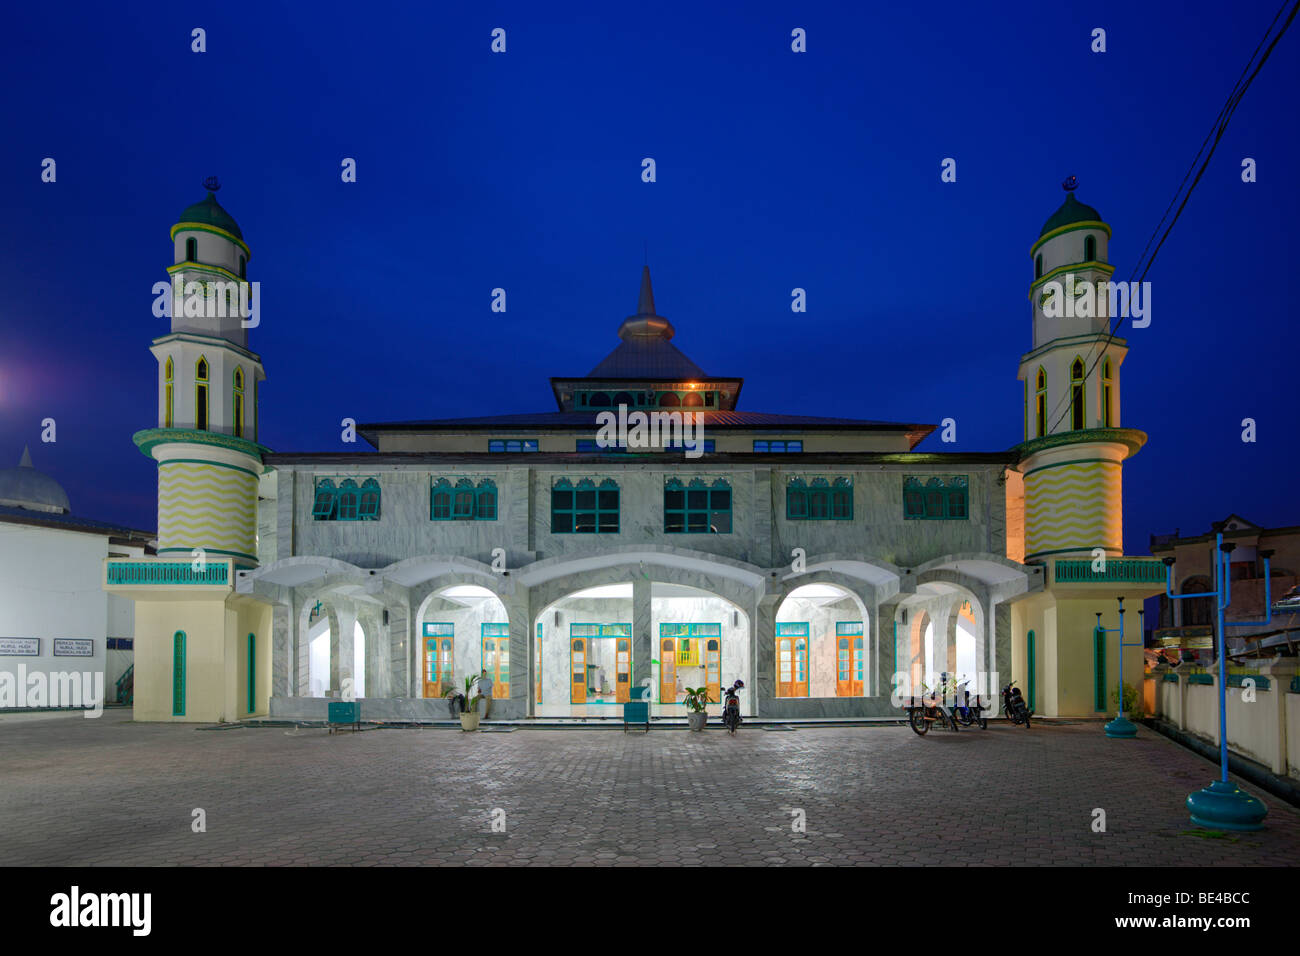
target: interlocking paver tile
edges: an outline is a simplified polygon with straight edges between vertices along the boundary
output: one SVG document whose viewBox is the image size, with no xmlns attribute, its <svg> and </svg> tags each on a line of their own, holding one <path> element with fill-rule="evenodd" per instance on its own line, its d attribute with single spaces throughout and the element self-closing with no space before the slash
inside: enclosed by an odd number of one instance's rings
<svg viewBox="0 0 1300 956">
<path fill-rule="evenodd" d="M 1008 728 L 920 739 L 905 727 L 819 727 L 783 734 L 655 731 L 648 735 L 531 729 L 488 735 L 429 729 L 341 735 L 260 727 L 217 734 L 182 725 L 130 723 L 124 711 L 110 711 L 97 721 L 68 716 L 0 723 L 5 764 L 0 780 L 0 859 L 13 865 L 361 865 L 593 866 L 734 864 L 800 866 L 889 865 L 1290 865 L 1300 851 L 1300 812 L 1268 794 L 1267 830 L 1218 840 L 1196 836 L 1183 807 L 1186 794 L 1215 778 L 1217 766 L 1144 728 L 1135 741 L 1110 741 L 1094 723 Z M 1093 808 L 1106 809 L 1106 833 L 1091 832 Z M 207 832 L 190 831 L 195 807 L 206 811 Z M 506 833 L 491 831 L 495 810 L 505 811 Z M 792 830 L 795 809 L 804 811 L 805 832 Z"/>
</svg>

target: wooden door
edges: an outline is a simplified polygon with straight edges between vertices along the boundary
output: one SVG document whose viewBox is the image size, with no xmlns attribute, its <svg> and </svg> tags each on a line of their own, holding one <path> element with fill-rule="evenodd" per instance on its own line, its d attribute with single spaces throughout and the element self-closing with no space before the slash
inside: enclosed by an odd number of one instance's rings
<svg viewBox="0 0 1300 956">
<path fill-rule="evenodd" d="M 806 637 L 787 636 L 777 638 L 778 697 L 808 697 L 807 660 L 807 650 L 808 642 Z"/>
<path fill-rule="evenodd" d="M 845 636 L 838 636 L 836 640 L 836 696 L 853 696 L 851 671 L 852 665 L 852 650 L 851 646 L 852 638 Z"/>
<path fill-rule="evenodd" d="M 424 628 L 425 637 L 424 656 L 424 698 L 441 698 L 454 686 L 453 661 L 453 636 L 454 628 L 451 623 L 425 623 Z"/>
<path fill-rule="evenodd" d="M 587 697 L 586 661 L 586 638 L 571 638 L 571 664 L 570 668 L 571 680 L 571 704 L 585 704 Z"/>
<path fill-rule="evenodd" d="M 508 623 L 483 623 L 482 628 L 482 667 L 494 680 L 492 699 L 509 699 L 510 695 L 509 627 Z"/>
<path fill-rule="evenodd" d="M 625 703 L 630 701 L 631 672 L 630 638 L 615 638 L 616 644 L 616 703 Z"/>
<path fill-rule="evenodd" d="M 676 661 L 676 653 L 675 640 L 671 638 L 663 638 L 661 642 L 660 675 L 660 701 L 665 704 L 676 703 L 677 698 L 675 677 Z"/>
<path fill-rule="evenodd" d="M 865 650 L 863 636 L 857 636 L 852 639 L 852 649 L 853 653 L 852 660 L 852 695 L 859 697 L 864 696 Z"/>
<path fill-rule="evenodd" d="M 720 653 L 720 638 L 709 638 L 704 641 L 705 651 L 704 663 L 707 689 L 710 701 L 716 703 L 721 702 Z"/>
<path fill-rule="evenodd" d="M 535 658 L 534 662 L 535 670 L 534 674 L 535 680 L 535 703 L 540 705 L 543 701 L 542 688 L 542 652 L 543 626 L 542 622 L 537 622 L 536 627 Z"/>
</svg>

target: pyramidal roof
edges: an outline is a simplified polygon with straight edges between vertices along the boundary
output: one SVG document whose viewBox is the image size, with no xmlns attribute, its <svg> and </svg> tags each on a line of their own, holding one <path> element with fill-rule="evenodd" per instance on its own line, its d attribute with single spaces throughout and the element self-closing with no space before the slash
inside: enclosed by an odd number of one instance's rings
<svg viewBox="0 0 1300 956">
<path fill-rule="evenodd" d="M 597 379 L 672 379 L 707 378 L 707 374 L 670 342 L 676 331 L 668 320 L 656 314 L 650 272 L 647 264 L 643 270 L 636 314 L 626 317 L 619 329 L 620 344 L 589 372 L 587 377 Z"/>
</svg>

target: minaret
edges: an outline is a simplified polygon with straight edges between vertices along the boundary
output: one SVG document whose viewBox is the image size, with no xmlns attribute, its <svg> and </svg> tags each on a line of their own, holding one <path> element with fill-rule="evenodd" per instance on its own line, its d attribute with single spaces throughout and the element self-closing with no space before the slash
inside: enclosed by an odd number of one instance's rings
<svg viewBox="0 0 1300 956">
<path fill-rule="evenodd" d="M 189 556 L 198 548 L 211 558 L 231 558 L 240 568 L 257 565 L 256 511 L 264 448 L 258 443 L 258 386 L 265 377 L 260 357 L 248 349 L 248 329 L 255 320 L 241 315 L 241 295 L 251 254 L 234 219 L 218 204 L 215 193 L 220 187 L 214 177 L 205 181 L 207 197 L 185 209 L 171 231 L 174 263 L 167 269 L 174 291 L 169 333 L 154 339 L 151 350 L 158 363 L 158 427 L 134 435 L 139 449 L 159 462 L 158 523 L 158 555 Z M 256 301 L 245 286 L 242 302 Z"/>
<path fill-rule="evenodd" d="M 1021 358 L 1018 376 L 1025 388 L 1024 455 L 1021 463 L 1025 492 L 1025 561 L 1033 563 L 1061 556 L 1091 556 L 1098 547 L 1108 556 L 1122 556 L 1122 462 L 1141 447 L 1147 437 L 1141 431 L 1121 428 L 1120 369 L 1128 350 L 1124 338 L 1107 336 L 1110 325 L 1107 285 L 1114 268 L 1108 262 L 1109 227 L 1096 210 L 1075 200 L 1076 179 L 1071 177 L 1064 182 L 1066 200 L 1047 221 L 1030 251 L 1034 272 L 1029 289 L 1032 311 L 1032 349 Z"/>
</svg>

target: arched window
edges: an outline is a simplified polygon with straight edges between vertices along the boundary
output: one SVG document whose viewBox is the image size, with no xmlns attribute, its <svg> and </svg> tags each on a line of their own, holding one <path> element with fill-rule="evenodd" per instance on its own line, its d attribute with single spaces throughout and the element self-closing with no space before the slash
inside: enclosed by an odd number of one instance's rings
<svg viewBox="0 0 1300 956">
<path fill-rule="evenodd" d="M 244 376 L 241 368 L 237 366 L 233 374 L 232 399 L 232 434 L 236 437 L 243 437 L 244 429 Z"/>
<path fill-rule="evenodd" d="M 209 385 L 209 366 L 205 357 L 200 357 L 196 364 L 195 407 L 195 429 L 200 430 L 207 430 L 209 425 L 208 389 Z"/>
<path fill-rule="evenodd" d="M 467 478 L 462 478 L 457 481 L 452 494 L 452 518 L 456 520 L 472 520 L 474 516 L 474 501 L 475 497 L 473 482 Z"/>
<path fill-rule="evenodd" d="M 683 407 L 702 407 L 704 403 L 702 395 L 697 392 L 688 392 L 685 396 L 682 402 Z"/>
<path fill-rule="evenodd" d="M 197 262 L 197 241 L 193 238 L 187 238 L 185 244 L 185 257 L 186 261 Z"/>
<path fill-rule="evenodd" d="M 358 513 L 359 520 L 379 520 L 381 507 L 381 491 L 378 481 L 374 478 L 367 478 L 361 486 Z"/>
<path fill-rule="evenodd" d="M 792 478 L 787 485 L 787 520 L 806 520 L 808 516 L 808 492 L 806 484 L 802 478 Z"/>
<path fill-rule="evenodd" d="M 479 482 L 475 494 L 475 520 L 496 520 L 497 514 L 497 489 L 494 481 L 490 479 L 484 479 Z"/>
<path fill-rule="evenodd" d="M 170 356 L 166 359 L 164 371 L 164 428 L 172 428 L 174 420 L 174 364 Z"/>
<path fill-rule="evenodd" d="M 1076 357 L 1071 366 L 1071 428 L 1077 430 L 1086 428 L 1085 412 L 1086 408 L 1085 381 L 1085 366 L 1081 359 Z"/>
<path fill-rule="evenodd" d="M 609 394 L 602 392 L 589 393 L 587 404 L 592 407 L 609 407 L 611 403 Z"/>
<path fill-rule="evenodd" d="M 1037 371 L 1036 382 L 1035 405 L 1035 437 L 1042 437 L 1047 433 L 1046 386 L 1046 377 L 1045 370 L 1041 367 Z"/>
<path fill-rule="evenodd" d="M 338 495 L 337 520 L 346 521 L 357 520 L 359 509 L 359 492 L 355 482 L 351 479 L 345 479 L 340 486 Z"/>
<path fill-rule="evenodd" d="M 664 487 L 664 533 L 732 533 L 732 495 L 729 483 L 720 478 L 707 485 L 703 479 L 695 478 L 685 485 L 677 477 L 667 480 Z"/>
<path fill-rule="evenodd" d="M 1091 262 L 1096 260 L 1096 241 L 1095 237 L 1089 236 L 1084 239 L 1084 262 Z"/>
<path fill-rule="evenodd" d="M 432 520 L 451 520 L 451 484 L 446 478 L 440 478 L 433 486 L 431 494 L 431 511 L 430 515 Z"/>
<path fill-rule="evenodd" d="M 632 394 L 628 392 L 619 392 L 613 397 L 612 405 L 625 405 L 631 407 L 636 405 L 635 400 Z"/>
<path fill-rule="evenodd" d="M 1103 427 L 1114 427 L 1113 400 L 1113 381 L 1111 360 L 1108 358 L 1103 361 L 1102 372 L 1102 401 Z"/>
<path fill-rule="evenodd" d="M 316 484 L 313 508 L 313 519 L 318 520 L 334 520 L 337 503 L 338 490 L 331 479 L 323 479 Z"/>
<path fill-rule="evenodd" d="M 662 392 L 659 397 L 659 407 L 679 407 L 681 404 L 681 398 L 674 392 Z"/>
<path fill-rule="evenodd" d="M 1035 278 L 1041 278 L 1043 273 L 1043 262 L 1042 255 L 1040 254 L 1036 257 L 1035 264 Z"/>
</svg>

